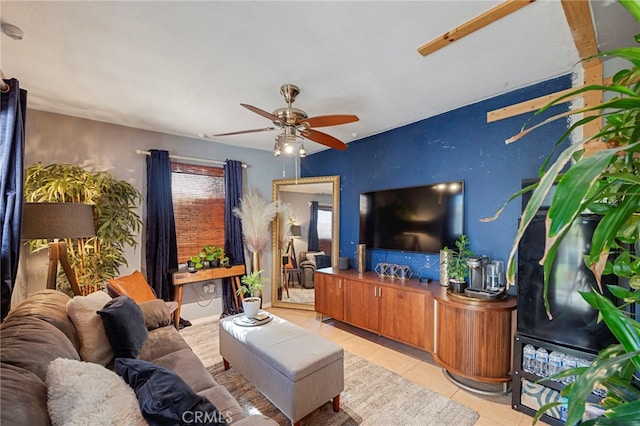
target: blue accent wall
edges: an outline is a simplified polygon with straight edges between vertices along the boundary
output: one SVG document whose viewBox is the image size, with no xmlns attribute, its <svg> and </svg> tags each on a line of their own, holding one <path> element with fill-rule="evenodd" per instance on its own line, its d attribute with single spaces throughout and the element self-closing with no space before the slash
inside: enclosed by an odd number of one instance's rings
<svg viewBox="0 0 640 426">
<path fill-rule="evenodd" d="M 521 209 L 521 200 L 513 201 L 496 221 L 485 223 L 479 219 L 492 216 L 509 197 L 520 189 L 522 179 L 536 177 L 542 164 L 567 126 L 566 120 L 562 119 L 536 130 L 515 143 L 506 146 L 504 141 L 518 132 L 533 112 L 487 124 L 487 112 L 571 87 L 571 78 L 567 75 L 479 102 L 383 133 L 349 143 L 346 151 L 326 150 L 309 156 L 301 160 L 301 173 L 302 177 L 337 175 L 341 176 L 340 256 L 349 257 L 351 265 L 355 265 L 356 248 L 359 242 L 359 194 L 363 192 L 460 180 L 465 181 L 465 233 L 469 236 L 473 253 L 489 255 L 494 260 L 507 260 L 516 232 Z M 368 250 L 368 269 L 372 269 L 381 261 L 412 266 L 412 275 L 439 280 L 439 256 L 435 254 L 378 250 Z M 553 108 L 541 117 L 566 111 L 567 103 Z"/>
</svg>

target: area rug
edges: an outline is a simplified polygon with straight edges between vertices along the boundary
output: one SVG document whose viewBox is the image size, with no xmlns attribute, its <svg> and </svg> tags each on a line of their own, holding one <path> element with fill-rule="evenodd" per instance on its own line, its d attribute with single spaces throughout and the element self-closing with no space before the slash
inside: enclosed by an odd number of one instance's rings
<svg viewBox="0 0 640 426">
<path fill-rule="evenodd" d="M 286 297 L 286 291 L 283 295 L 283 302 L 313 304 L 315 299 L 315 293 L 314 289 L 291 288 L 290 286 L 289 291 L 289 298 Z"/>
<path fill-rule="evenodd" d="M 344 364 L 345 380 L 345 389 L 341 394 L 341 411 L 334 414 L 330 401 L 303 419 L 301 424 L 307 426 L 344 425 L 447 425 L 456 426 L 473 425 L 479 418 L 478 413 L 460 404 L 410 381 L 384 368 L 369 362 L 345 350 Z M 207 322 L 186 328 L 181 333 L 199 357 L 204 358 L 208 370 L 215 380 L 232 394 L 247 413 L 255 414 L 261 413 L 275 420 L 281 425 L 289 426 L 291 422 L 265 397 L 233 368 L 225 372 L 218 350 L 218 322 Z"/>
</svg>

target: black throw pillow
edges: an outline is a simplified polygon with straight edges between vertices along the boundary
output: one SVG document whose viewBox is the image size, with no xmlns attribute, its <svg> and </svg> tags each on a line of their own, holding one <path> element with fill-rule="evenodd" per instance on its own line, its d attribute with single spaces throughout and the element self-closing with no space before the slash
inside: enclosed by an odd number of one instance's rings
<svg viewBox="0 0 640 426">
<path fill-rule="evenodd" d="M 316 269 L 320 269 L 332 266 L 331 265 L 331 256 L 329 255 L 316 255 Z"/>
<path fill-rule="evenodd" d="M 208 399 L 195 393 L 191 387 L 179 376 L 174 372 L 163 367 L 143 360 L 116 358 L 115 363 L 115 371 L 134 389 L 143 417 L 152 426 L 199 425 L 227 425 L 226 419 Z"/>
<path fill-rule="evenodd" d="M 148 331 L 146 327 L 144 315 L 141 309 L 134 300 L 126 296 L 119 296 L 108 302 L 102 309 L 97 312 L 102 318 L 106 334 L 115 356 L 121 358 L 136 358 L 148 336 Z"/>
</svg>

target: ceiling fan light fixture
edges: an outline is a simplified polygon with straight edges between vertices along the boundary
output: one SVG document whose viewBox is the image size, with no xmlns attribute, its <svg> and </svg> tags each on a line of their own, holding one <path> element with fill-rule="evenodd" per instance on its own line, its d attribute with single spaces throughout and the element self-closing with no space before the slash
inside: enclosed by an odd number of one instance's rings
<svg viewBox="0 0 640 426">
<path fill-rule="evenodd" d="M 280 142 L 279 142 L 278 138 L 276 138 L 276 142 L 274 146 L 274 155 L 275 157 L 279 157 L 281 154 Z"/>
<path fill-rule="evenodd" d="M 309 117 L 305 111 L 291 106 L 300 91 L 298 87 L 292 84 L 281 85 L 280 91 L 287 103 L 286 107 L 277 109 L 272 113 L 248 104 L 243 103 L 239 105 L 257 114 L 272 121 L 275 127 L 271 126 L 266 128 L 245 130 L 211 135 L 215 136 L 226 136 L 258 132 L 274 130 L 277 128 L 281 129 L 281 133 L 275 137 L 274 156 L 279 157 L 283 152 L 296 157 L 295 151 L 298 159 L 306 156 L 306 150 L 303 145 L 304 139 L 338 150 L 343 150 L 348 147 L 344 142 L 328 134 L 315 130 L 314 127 L 326 127 L 352 123 L 360 120 L 356 115 L 346 114 L 337 114 Z M 356 137 L 357 133 L 352 134 Z"/>
<path fill-rule="evenodd" d="M 285 142 L 284 146 L 284 150 L 286 154 L 291 154 L 293 151 L 293 147 L 290 143 L 286 142 Z"/>
</svg>

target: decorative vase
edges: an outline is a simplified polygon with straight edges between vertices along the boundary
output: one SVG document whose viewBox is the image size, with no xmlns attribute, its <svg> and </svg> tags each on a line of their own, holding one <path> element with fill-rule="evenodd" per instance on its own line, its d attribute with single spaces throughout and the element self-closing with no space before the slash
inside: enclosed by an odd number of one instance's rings
<svg viewBox="0 0 640 426">
<path fill-rule="evenodd" d="M 440 250 L 440 286 L 447 286 L 449 281 L 448 273 L 447 272 L 448 264 L 450 257 L 448 252 L 444 250 Z"/>
<path fill-rule="evenodd" d="M 242 300 L 243 305 L 244 315 L 248 317 L 252 317 L 256 316 L 260 308 L 261 302 L 261 298 L 255 297 L 247 297 Z"/>
<path fill-rule="evenodd" d="M 260 259 L 259 252 L 251 252 L 252 264 L 252 272 L 260 271 Z M 256 290 L 256 295 L 260 297 L 259 301 L 260 299 L 259 307 L 262 307 L 261 298 L 262 294 L 262 290 Z"/>
<path fill-rule="evenodd" d="M 252 272 L 255 272 L 260 270 L 260 259 L 259 252 L 253 252 L 251 253 L 252 263 Z"/>
</svg>

